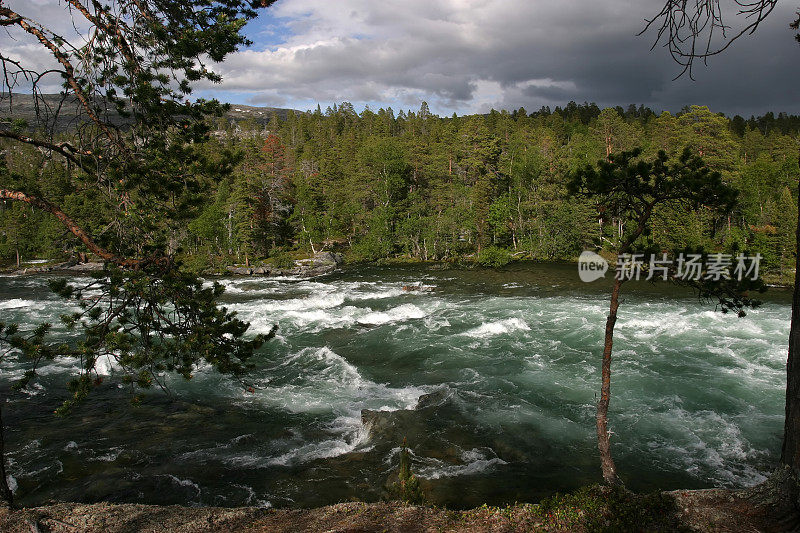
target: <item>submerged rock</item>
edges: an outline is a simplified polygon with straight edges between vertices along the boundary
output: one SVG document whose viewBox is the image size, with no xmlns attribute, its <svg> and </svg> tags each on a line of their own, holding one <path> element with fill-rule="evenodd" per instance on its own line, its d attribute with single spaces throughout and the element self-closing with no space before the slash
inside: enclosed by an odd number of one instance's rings
<svg viewBox="0 0 800 533">
<path fill-rule="evenodd" d="M 405 438 L 410 442 L 419 442 L 428 438 L 432 431 L 441 431 L 452 425 L 453 420 L 458 420 L 458 425 L 470 426 L 469 422 L 461 412 L 457 404 L 457 394 L 455 390 L 448 388 L 442 388 L 431 393 L 420 396 L 414 409 L 390 411 L 363 409 L 361 413 L 362 423 L 367 429 L 372 439 L 399 443 Z"/>
<path fill-rule="evenodd" d="M 419 410 L 431 407 L 435 407 L 443 405 L 448 402 L 456 402 L 456 391 L 449 388 L 442 388 L 430 393 L 421 395 L 418 399 L 415 410 Z"/>
<path fill-rule="evenodd" d="M 388 451 L 397 447 L 405 440 L 417 456 L 423 456 L 437 463 L 456 465 L 464 463 L 464 454 L 473 448 L 477 442 L 491 445 L 493 440 L 488 432 L 478 426 L 462 409 L 463 403 L 455 389 L 446 387 L 420 396 L 414 409 L 387 411 L 361 410 L 362 421 L 369 434 L 370 439 L 377 448 L 384 448 Z"/>
</svg>

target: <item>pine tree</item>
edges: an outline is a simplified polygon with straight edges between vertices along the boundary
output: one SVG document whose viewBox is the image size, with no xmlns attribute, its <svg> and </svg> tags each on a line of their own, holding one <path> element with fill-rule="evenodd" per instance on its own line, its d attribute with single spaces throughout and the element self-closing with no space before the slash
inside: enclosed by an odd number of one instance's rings
<svg viewBox="0 0 800 533">
<path fill-rule="evenodd" d="M 590 198 L 597 198 L 605 207 L 623 215 L 626 231 L 616 251 L 619 256 L 641 251 L 635 246 L 647 247 L 646 239 L 651 235 L 653 209 L 668 203 L 700 204 L 728 212 L 734 206 L 737 195 L 736 190 L 725 184 L 719 172 L 712 172 L 688 147 L 677 162 L 671 162 L 663 150 L 652 163 L 640 160 L 641 150 L 610 155 L 608 159 L 599 161 L 596 167 L 588 166 L 571 174 L 570 192 Z M 610 310 L 606 323 L 602 365 L 601 395 L 597 405 L 596 425 L 603 477 L 606 483 L 612 485 L 621 484 L 611 452 L 608 411 L 610 401 L 611 359 L 621 288 L 626 278 L 618 274 L 615 279 L 610 300 Z M 748 296 L 748 290 L 765 288 L 761 280 L 722 280 L 708 281 L 704 278 L 693 282 L 702 298 L 717 298 L 724 312 L 732 308 L 743 317 L 745 307 L 759 305 L 758 301 Z"/>
<path fill-rule="evenodd" d="M 142 0 L 117 2 L 113 6 L 69 0 L 66 7 L 76 27 L 86 28 L 92 37 L 60 35 L 4 4 L 0 6 L 0 25 L 16 39 L 27 40 L 51 56 L 61 70 L 36 73 L 36 67 L 1 55 L 7 94 L 17 92 L 16 79 L 32 80 L 32 98 L 40 98 L 40 86 L 55 77 L 64 86 L 57 109 L 76 109 L 86 124 L 65 138 L 56 132 L 53 116 L 39 115 L 42 122 L 31 136 L 5 123 L 0 129 L 0 138 L 44 150 L 46 160 L 71 167 L 70 179 L 75 189 L 100 191 L 115 231 L 99 234 L 72 217 L 44 187 L 12 188 L 19 183 L 10 172 L 1 172 L 0 199 L 24 203 L 54 217 L 89 251 L 108 264 L 106 269 L 87 285 L 72 286 L 63 279 L 53 283 L 53 289 L 64 298 L 74 298 L 82 310 L 63 319 L 67 327 L 81 331 L 80 338 L 57 347 L 48 344 L 46 323 L 28 334 L 9 324 L 0 325 L 0 340 L 31 359 L 31 368 L 19 386 L 34 380 L 39 362 L 56 356 L 77 357 L 83 364 L 70 386 L 71 395 L 61 411 L 67 411 L 85 398 L 96 382 L 91 378 L 100 355 L 117 359 L 132 384 L 147 388 L 157 381 L 159 372 L 169 371 L 190 378 L 194 364 L 204 361 L 221 372 L 237 374 L 248 370 L 247 360 L 268 336 L 244 337 L 248 325 L 215 304 L 223 289 L 217 284 L 209 288 L 175 262 L 175 244 L 203 202 L 204 184 L 227 174 L 233 162 L 228 156 L 221 160 L 203 151 L 210 134 L 205 117 L 225 110 L 217 101 L 189 101 L 192 85 L 197 80 L 219 81 L 219 76 L 207 68 L 206 60 L 218 62 L 248 42 L 241 31 L 246 21 L 256 16 L 256 9 L 274 2 L 235 0 L 213 3 L 202 0 L 162 1 Z M 100 297 L 91 306 L 81 299 L 86 290 L 99 290 Z M 0 483 L 3 501 L 12 504 L 4 474 Z M 117 117 L 128 122 L 124 129 L 114 122 Z"/>
</svg>

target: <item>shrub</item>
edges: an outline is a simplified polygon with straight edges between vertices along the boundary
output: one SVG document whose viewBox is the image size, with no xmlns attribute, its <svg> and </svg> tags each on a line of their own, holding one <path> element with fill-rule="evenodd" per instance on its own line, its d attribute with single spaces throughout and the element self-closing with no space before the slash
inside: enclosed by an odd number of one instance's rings
<svg viewBox="0 0 800 533">
<path fill-rule="evenodd" d="M 482 249 L 478 256 L 477 261 L 480 264 L 484 266 L 498 268 L 506 265 L 512 261 L 510 252 L 506 249 L 494 246 L 493 246 Z"/>
<path fill-rule="evenodd" d="M 393 496 L 409 504 L 423 504 L 425 501 L 424 494 L 420 486 L 419 479 L 411 472 L 410 465 L 410 456 L 407 447 L 406 439 L 404 439 L 400 453 L 400 462 L 398 470 L 398 480 L 392 485 L 391 490 Z"/>
<path fill-rule="evenodd" d="M 275 267 L 284 269 L 287 268 L 292 268 L 295 264 L 291 254 L 285 251 L 277 251 L 271 255 L 271 260 Z"/>
</svg>

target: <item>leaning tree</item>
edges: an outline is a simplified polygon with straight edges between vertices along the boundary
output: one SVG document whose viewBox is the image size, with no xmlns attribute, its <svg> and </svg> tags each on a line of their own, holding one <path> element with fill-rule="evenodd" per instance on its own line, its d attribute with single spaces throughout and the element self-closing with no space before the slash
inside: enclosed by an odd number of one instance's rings
<svg viewBox="0 0 800 533">
<path fill-rule="evenodd" d="M 85 397 L 96 383 L 96 364 L 101 356 L 113 357 L 127 383 L 136 388 L 163 385 L 161 376 L 170 372 L 189 378 L 199 362 L 206 362 L 222 373 L 240 375 L 250 367 L 249 357 L 270 335 L 245 336 L 248 325 L 216 302 L 223 288 L 206 286 L 195 275 L 185 272 L 175 258 L 174 233 L 193 216 L 207 184 L 225 177 L 235 161 L 235 153 L 209 153 L 202 148 L 210 133 L 205 117 L 225 110 L 217 101 L 190 100 L 193 84 L 221 80 L 210 66 L 249 43 L 242 32 L 245 23 L 276 0 L 65 0 L 57 7 L 50 7 L 51 21 L 66 31 L 26 15 L 35 6 L 0 0 L 0 24 L 13 40 L 29 45 L 25 56 L 1 49 L 2 81 L 0 104 L 10 110 L 17 99 L 30 101 L 36 109 L 35 119 L 26 123 L 11 116 L 0 120 L 0 201 L 23 202 L 54 217 L 84 251 L 99 257 L 106 265 L 88 284 L 78 286 L 62 281 L 53 283 L 53 290 L 81 306 L 77 312 L 61 317 L 66 327 L 77 331 L 70 341 L 57 344 L 49 340 L 47 323 L 27 332 L 13 324 L 0 324 L 1 357 L 25 357 L 29 368 L 17 387 L 29 385 L 42 361 L 56 357 L 76 357 L 80 370 L 69 385 L 72 395 L 60 411 L 64 412 Z M 92 228 L 49 195 L 41 175 L 24 175 L 7 163 L 26 150 L 25 145 L 40 151 L 47 165 L 58 166 L 68 177 L 69 185 L 103 216 L 103 228 Z M 12 496 L 0 456 L 0 498 L 10 505 Z M 56 97 L 43 94 L 54 86 L 60 92 Z M 63 129 L 63 116 L 69 116 L 69 128 Z M 0 421 L 0 453 L 3 443 Z"/>
<path fill-rule="evenodd" d="M 662 42 L 669 50 L 672 57 L 683 68 L 677 77 L 687 73 L 691 76 L 695 59 L 705 61 L 711 57 L 722 53 L 741 37 L 753 34 L 777 6 L 779 0 L 699 0 L 695 2 L 684 0 L 667 0 L 659 13 L 647 21 L 642 33 L 649 30 L 656 32 L 653 48 Z M 795 260 L 796 267 L 787 362 L 787 378 L 784 433 L 780 461 L 792 469 L 795 477 L 800 477 L 800 255 L 796 254 L 800 246 L 800 213 L 797 222 Z M 800 26 L 800 11 L 797 17 L 789 26 L 796 31 Z M 797 200 L 800 207 L 800 186 L 799 182 Z M 800 32 L 794 36 L 800 43 Z"/>
</svg>

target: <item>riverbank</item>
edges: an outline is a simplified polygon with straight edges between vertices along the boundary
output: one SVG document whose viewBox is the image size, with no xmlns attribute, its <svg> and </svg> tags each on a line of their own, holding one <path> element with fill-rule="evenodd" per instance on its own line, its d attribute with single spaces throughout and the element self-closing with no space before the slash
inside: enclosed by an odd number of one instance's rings
<svg viewBox="0 0 800 533">
<path fill-rule="evenodd" d="M 406 257 L 386 258 L 369 262 L 348 262 L 342 254 L 322 251 L 308 257 L 295 258 L 284 261 L 273 262 L 267 261 L 252 265 L 228 264 L 214 268 L 202 268 L 196 271 L 202 276 L 290 277 L 311 278 L 328 274 L 345 267 L 395 266 L 421 266 L 433 270 L 460 269 L 466 270 L 479 269 L 515 269 L 527 266 L 534 267 L 553 263 L 531 260 L 513 260 L 502 265 L 485 265 L 477 261 L 475 257 L 465 257 L 448 261 L 425 261 Z M 71 261 L 51 261 L 37 260 L 25 264 L 21 267 L 11 266 L 0 267 L 0 273 L 8 275 L 27 275 L 53 273 L 79 275 L 104 269 L 103 263 L 92 260 L 85 262 Z M 770 288 L 791 289 L 794 283 L 794 276 L 767 272 L 761 277 Z M 563 263 L 577 265 L 577 257 Z M 613 275 L 613 258 L 609 255 L 607 259 L 611 262 Z"/>
<path fill-rule="evenodd" d="M 267 264 L 248 266 L 250 265 L 227 265 L 223 270 L 207 271 L 201 273 L 205 275 L 257 276 L 285 277 L 292 276 L 307 278 L 324 275 L 332 272 L 343 264 L 342 255 L 329 252 L 320 252 L 311 257 L 291 261 L 284 265 Z M 13 275 L 28 275 L 54 273 L 77 275 L 104 270 L 104 263 L 93 260 L 82 262 L 71 260 L 60 262 L 32 262 L 18 268 L 12 267 L 0 269 L 3 273 Z"/>
<path fill-rule="evenodd" d="M 279 509 L 164 506 L 100 503 L 94 504 L 60 503 L 40 507 L 10 511 L 0 510 L 0 530 L 10 533 L 52 532 L 123 533 L 144 531 L 197 532 L 249 531 L 254 532 L 369 532 L 376 531 L 404 533 L 441 532 L 467 532 L 570 531 L 575 533 L 597 531 L 682 531 L 727 532 L 790 531 L 793 524 L 781 521 L 769 510 L 752 503 L 747 492 L 715 489 L 688 491 L 678 491 L 641 495 L 595 486 L 564 496 L 557 496 L 537 504 L 517 504 L 503 508 L 485 506 L 465 511 L 452 511 L 438 507 L 408 505 L 400 502 L 363 503 L 353 502 L 300 510 Z"/>
</svg>

